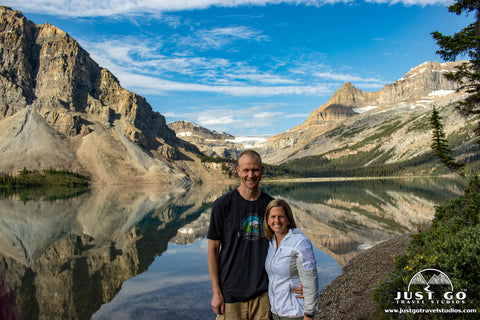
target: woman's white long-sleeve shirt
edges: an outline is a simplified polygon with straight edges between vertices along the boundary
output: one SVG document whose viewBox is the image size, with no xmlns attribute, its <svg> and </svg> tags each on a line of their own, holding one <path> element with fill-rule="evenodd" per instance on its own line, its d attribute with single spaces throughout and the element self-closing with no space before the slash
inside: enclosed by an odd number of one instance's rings
<svg viewBox="0 0 480 320">
<path fill-rule="evenodd" d="M 282 239 L 278 248 L 276 244 L 275 236 L 270 240 L 268 252 L 265 265 L 269 280 L 269 288 L 268 292 L 271 306 L 271 311 L 279 316 L 286 317 L 302 317 L 305 313 L 312 313 L 317 310 L 318 288 L 318 277 L 315 258 L 311 241 L 297 228 L 288 229 L 288 233 Z M 299 287 L 300 283 L 303 283 L 303 294 L 304 298 L 296 298 L 297 294 L 293 293 L 294 288 Z"/>
</svg>

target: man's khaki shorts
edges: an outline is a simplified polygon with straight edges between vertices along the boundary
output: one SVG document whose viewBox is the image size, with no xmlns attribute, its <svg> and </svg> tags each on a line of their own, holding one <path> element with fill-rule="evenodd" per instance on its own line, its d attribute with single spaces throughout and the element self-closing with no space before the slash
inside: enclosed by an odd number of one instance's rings
<svg viewBox="0 0 480 320">
<path fill-rule="evenodd" d="M 216 320 L 270 320 L 270 306 L 269 302 L 268 293 L 266 292 L 260 296 L 247 302 L 225 303 L 225 313 L 222 315 L 217 315 Z"/>
</svg>

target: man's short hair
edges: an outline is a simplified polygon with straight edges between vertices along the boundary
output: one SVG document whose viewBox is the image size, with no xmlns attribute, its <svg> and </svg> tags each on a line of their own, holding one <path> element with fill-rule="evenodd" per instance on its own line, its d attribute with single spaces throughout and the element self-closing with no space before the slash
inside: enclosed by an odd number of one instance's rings
<svg viewBox="0 0 480 320">
<path fill-rule="evenodd" d="M 259 160 L 261 165 L 262 161 L 260 154 L 254 150 L 248 149 L 242 152 L 238 158 L 237 162 L 237 166 L 239 166 L 239 161 L 242 157 L 243 156 L 257 157 Z"/>
</svg>

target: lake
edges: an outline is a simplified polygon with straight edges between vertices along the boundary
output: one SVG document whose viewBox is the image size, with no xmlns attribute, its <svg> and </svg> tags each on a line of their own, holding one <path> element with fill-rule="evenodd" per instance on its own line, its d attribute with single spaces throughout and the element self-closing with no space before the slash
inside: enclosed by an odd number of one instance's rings
<svg viewBox="0 0 480 320">
<path fill-rule="evenodd" d="M 0 200 L 0 316 L 9 319 L 215 319 L 210 307 L 211 291 L 207 265 L 207 232 L 211 203 L 230 188 L 219 185 L 193 188 L 185 193 L 174 189 L 167 193 L 150 188 L 114 187 L 96 188 L 90 192 L 65 200 L 46 201 L 38 200 L 22 201 L 14 197 Z M 443 178 L 406 178 L 324 182 L 262 183 L 261 188 L 272 196 L 286 198 L 292 207 L 298 226 L 314 243 L 321 289 L 341 273 L 341 267 L 360 252 L 387 239 L 416 230 L 417 226 L 427 224 L 434 216 L 434 206 L 461 194 L 464 186 L 458 180 Z"/>
</svg>

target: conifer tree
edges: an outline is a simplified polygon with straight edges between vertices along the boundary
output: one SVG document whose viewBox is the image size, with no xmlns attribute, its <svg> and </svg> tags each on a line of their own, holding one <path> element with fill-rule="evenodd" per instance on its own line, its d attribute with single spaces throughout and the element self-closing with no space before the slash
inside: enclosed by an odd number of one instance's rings
<svg viewBox="0 0 480 320">
<path fill-rule="evenodd" d="M 443 164 L 451 171 L 456 173 L 462 177 L 462 178 L 467 179 L 463 171 L 465 164 L 456 161 L 453 157 L 453 151 L 448 147 L 448 143 L 443 129 L 443 125 L 441 121 L 441 117 L 438 110 L 437 110 L 434 105 L 430 119 L 430 123 L 433 130 L 433 135 L 432 142 L 431 146 L 433 150 L 436 157 L 440 159 Z"/>
<path fill-rule="evenodd" d="M 449 11 L 458 15 L 467 14 L 474 12 L 476 20 L 472 23 L 452 36 L 444 35 L 437 31 L 433 32 L 432 35 L 441 49 L 436 52 L 446 61 L 455 61 L 458 56 L 466 56 L 470 61 L 463 63 L 456 67 L 456 72 L 446 74 L 447 78 L 456 82 L 460 85 L 459 89 L 467 93 L 467 98 L 454 106 L 463 115 L 467 117 L 474 117 L 477 121 L 480 114 L 480 0 L 456 0 L 449 8 Z M 477 137 L 480 137 L 480 124 L 475 130 Z"/>
</svg>

